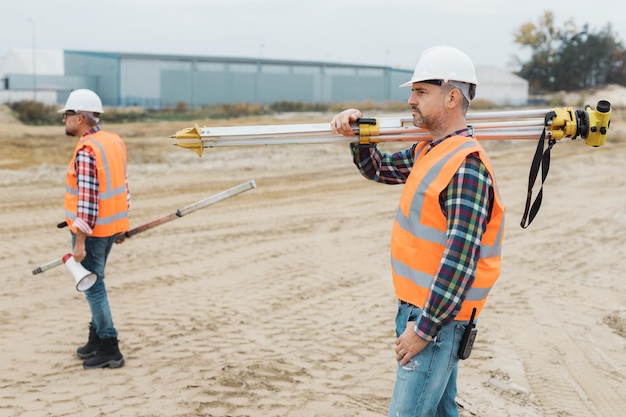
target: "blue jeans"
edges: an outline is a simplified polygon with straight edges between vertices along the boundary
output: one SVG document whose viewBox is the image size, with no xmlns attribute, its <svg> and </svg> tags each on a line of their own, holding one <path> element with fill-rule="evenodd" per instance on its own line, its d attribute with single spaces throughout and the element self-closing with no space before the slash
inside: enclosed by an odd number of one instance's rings
<svg viewBox="0 0 626 417">
<path fill-rule="evenodd" d="M 91 323 L 100 339 L 116 338 L 118 334 L 114 326 L 108 300 L 104 279 L 104 272 L 107 259 L 113 244 L 115 241 L 115 236 L 102 238 L 98 237 L 87 237 L 85 242 L 86 254 L 85 259 L 80 263 L 87 269 L 97 275 L 97 281 L 93 286 L 84 292 L 85 296 L 90 308 L 92 317 Z M 72 247 L 75 245 L 76 235 L 72 232 Z"/>
<path fill-rule="evenodd" d="M 455 321 L 441 328 L 435 339 L 428 344 L 426 348 L 416 355 L 404 366 L 398 365 L 396 379 L 388 413 L 388 417 L 458 417 L 458 410 L 455 399 L 457 390 L 456 385 L 458 366 L 458 349 L 466 323 Z M 398 338 L 404 331 L 408 321 L 415 321 L 421 314 L 421 309 L 406 303 L 399 303 L 396 319 L 396 334 Z"/>
</svg>

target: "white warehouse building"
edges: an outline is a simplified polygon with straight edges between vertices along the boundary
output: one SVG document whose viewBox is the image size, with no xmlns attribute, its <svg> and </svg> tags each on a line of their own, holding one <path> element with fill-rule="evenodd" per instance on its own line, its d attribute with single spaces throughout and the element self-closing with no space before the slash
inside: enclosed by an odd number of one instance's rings
<svg viewBox="0 0 626 417">
<path fill-rule="evenodd" d="M 523 106 L 527 104 L 529 93 L 529 85 L 528 81 L 514 74 L 494 66 L 477 66 L 476 70 L 478 79 L 480 84 L 477 89 L 476 98 L 486 100 L 500 106 Z"/>
</svg>

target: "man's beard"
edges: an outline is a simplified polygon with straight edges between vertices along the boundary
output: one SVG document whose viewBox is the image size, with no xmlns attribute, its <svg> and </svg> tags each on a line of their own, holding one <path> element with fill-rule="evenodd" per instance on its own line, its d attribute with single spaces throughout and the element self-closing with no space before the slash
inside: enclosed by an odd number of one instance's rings
<svg viewBox="0 0 626 417">
<path fill-rule="evenodd" d="M 441 127 L 442 123 L 442 115 L 438 114 L 430 116 L 426 116 L 426 117 L 422 115 L 419 109 L 414 108 L 411 110 L 415 111 L 415 115 L 413 117 L 413 123 L 416 127 L 427 130 L 427 131 L 431 132 L 436 129 Z"/>
</svg>

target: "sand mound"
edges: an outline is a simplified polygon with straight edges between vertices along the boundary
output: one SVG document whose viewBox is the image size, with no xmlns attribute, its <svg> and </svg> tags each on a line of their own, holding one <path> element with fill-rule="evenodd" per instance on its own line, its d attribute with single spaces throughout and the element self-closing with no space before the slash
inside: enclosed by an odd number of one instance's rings
<svg viewBox="0 0 626 417">
<path fill-rule="evenodd" d="M 0 105 L 0 124 L 18 124 L 20 123 L 18 119 L 14 116 L 11 110 L 8 106 L 4 105 Z"/>
</svg>

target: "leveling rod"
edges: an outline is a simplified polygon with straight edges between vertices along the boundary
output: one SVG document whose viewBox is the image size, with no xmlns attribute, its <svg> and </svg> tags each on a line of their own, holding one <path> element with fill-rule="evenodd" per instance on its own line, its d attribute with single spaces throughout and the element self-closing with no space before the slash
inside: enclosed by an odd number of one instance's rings
<svg viewBox="0 0 626 417">
<path fill-rule="evenodd" d="M 199 127 L 198 125 L 180 130 L 172 136 L 175 145 L 192 150 L 201 156 L 204 148 L 232 146 L 331 143 L 358 143 L 365 144 L 384 142 L 405 142 L 426 141 L 432 139 L 427 131 L 414 126 L 412 117 L 385 117 L 383 118 L 362 118 L 352 125 L 356 133 L 356 137 L 346 137 L 333 134 L 329 123 L 246 126 L 214 127 Z M 604 144 L 608 130 L 610 113 L 610 103 L 602 99 L 594 109 L 587 105 L 583 111 L 570 107 L 547 109 L 468 113 L 466 119 L 474 128 L 476 136 L 479 140 L 514 140 L 537 139 L 545 129 L 547 139 L 577 138 L 582 136 L 588 146 L 600 146 Z"/>
<path fill-rule="evenodd" d="M 132 229 L 126 232 L 120 233 L 117 237 L 116 243 L 120 243 L 126 239 L 148 230 L 189 214 L 206 207 L 254 188 L 256 188 L 256 184 L 254 180 L 250 180 L 246 182 L 191 204 L 179 209 L 175 212 L 166 215 L 147 223 Z M 32 271 L 32 274 L 35 275 L 63 264 L 63 259 L 59 258 L 40 266 Z"/>
</svg>

